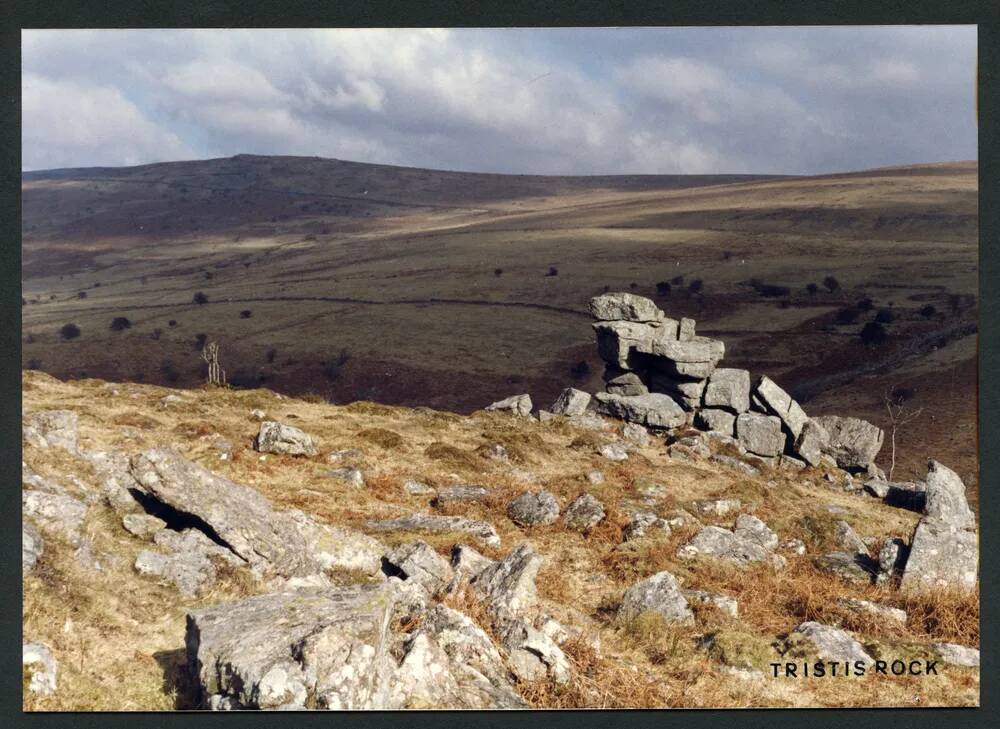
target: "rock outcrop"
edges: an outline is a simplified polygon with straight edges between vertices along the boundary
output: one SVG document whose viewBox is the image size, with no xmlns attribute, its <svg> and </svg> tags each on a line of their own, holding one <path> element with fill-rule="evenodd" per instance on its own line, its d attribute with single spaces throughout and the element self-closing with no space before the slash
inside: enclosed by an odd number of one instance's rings
<svg viewBox="0 0 1000 729">
<path fill-rule="evenodd" d="M 975 519 L 966 499 L 964 484 L 955 472 L 932 459 L 929 465 L 926 483 L 926 503 L 923 516 L 914 532 L 901 580 L 901 589 L 918 592 L 941 588 L 974 589 L 977 582 L 978 566 L 978 544 Z"/>
</svg>

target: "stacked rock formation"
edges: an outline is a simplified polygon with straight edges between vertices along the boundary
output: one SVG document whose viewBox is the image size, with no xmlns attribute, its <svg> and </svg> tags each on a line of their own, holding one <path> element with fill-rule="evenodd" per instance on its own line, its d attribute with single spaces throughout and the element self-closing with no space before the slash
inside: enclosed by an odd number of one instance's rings
<svg viewBox="0 0 1000 729">
<path fill-rule="evenodd" d="M 789 457 L 814 466 L 826 458 L 845 470 L 878 474 L 874 461 L 884 439 L 884 431 L 863 420 L 833 416 L 810 418 L 796 401 L 771 379 L 763 375 L 752 385 L 748 370 L 718 367 L 725 353 L 724 342 L 695 334 L 695 321 L 687 318 L 676 320 L 667 317 L 650 299 L 627 293 L 609 293 L 590 300 L 599 354 L 606 364 L 604 375 L 605 391 L 594 396 L 600 413 L 657 429 L 670 429 L 690 422 L 700 429 L 735 437 L 748 452 L 766 458 Z"/>
</svg>

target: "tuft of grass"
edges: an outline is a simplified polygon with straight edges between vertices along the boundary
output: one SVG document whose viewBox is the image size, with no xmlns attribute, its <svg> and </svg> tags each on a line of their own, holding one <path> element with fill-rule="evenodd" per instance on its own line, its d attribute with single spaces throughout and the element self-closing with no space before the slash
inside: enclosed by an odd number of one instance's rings
<svg viewBox="0 0 1000 729">
<path fill-rule="evenodd" d="M 369 428 L 358 432 L 358 437 L 385 449 L 397 449 L 402 447 L 404 443 L 403 437 L 394 431 L 383 428 Z"/>
</svg>

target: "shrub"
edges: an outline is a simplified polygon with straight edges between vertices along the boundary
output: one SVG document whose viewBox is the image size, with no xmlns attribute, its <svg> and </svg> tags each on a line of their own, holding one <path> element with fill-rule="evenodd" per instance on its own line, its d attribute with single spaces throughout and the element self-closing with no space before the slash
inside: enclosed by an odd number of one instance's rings
<svg viewBox="0 0 1000 729">
<path fill-rule="evenodd" d="M 874 319 L 875 322 L 881 324 L 887 324 L 893 322 L 894 318 L 894 314 L 892 310 L 888 308 L 880 308 Z"/>
<path fill-rule="evenodd" d="M 790 308 L 791 304 L 791 301 L 787 299 L 783 299 L 779 304 L 780 309 L 786 309 Z"/>
<path fill-rule="evenodd" d="M 177 325 L 177 321 L 172 319 L 168 321 L 168 326 L 171 327 L 176 327 Z"/>
<path fill-rule="evenodd" d="M 856 303 L 855 306 L 857 309 L 864 312 L 869 311 L 873 308 L 873 302 L 871 298 L 866 297 Z"/>
<path fill-rule="evenodd" d="M 791 293 L 788 287 L 776 285 L 766 284 L 758 282 L 754 282 L 753 285 L 758 294 L 764 297 L 769 297 L 773 298 L 787 296 Z"/>
<path fill-rule="evenodd" d="M 806 290 L 809 295 L 815 295 L 818 291 L 818 287 L 816 283 L 811 282 L 806 286 Z"/>
<path fill-rule="evenodd" d="M 856 323 L 860 313 L 853 307 L 846 307 L 837 311 L 835 318 L 836 323 L 843 325 L 852 324 Z"/>
<path fill-rule="evenodd" d="M 832 275 L 827 275 L 823 280 L 823 286 L 831 293 L 832 293 L 840 289 L 840 284 L 838 280 Z"/>
<path fill-rule="evenodd" d="M 265 354 L 265 358 L 268 363 L 273 363 L 275 359 L 277 352 L 276 348 L 272 348 L 267 350 Z"/>
<path fill-rule="evenodd" d="M 571 367 L 571 373 L 574 378 L 579 380 L 588 377 L 591 372 L 591 368 L 588 362 L 582 360 Z"/>
<path fill-rule="evenodd" d="M 350 358 L 349 352 L 344 348 L 339 354 L 336 359 L 323 363 L 322 370 L 325 377 L 332 381 L 337 379 L 341 372 L 342 367 Z"/>
<path fill-rule="evenodd" d="M 80 328 L 76 325 L 72 323 L 66 323 L 60 330 L 61 337 L 65 340 L 69 340 L 74 339 L 80 336 L 81 332 Z"/>
<path fill-rule="evenodd" d="M 630 286 L 630 289 L 634 290 L 638 288 L 638 284 L 635 282 L 631 282 L 629 288 Z"/>
<path fill-rule="evenodd" d="M 88 295 L 86 291 L 79 291 L 78 294 L 78 298 L 81 299 L 86 299 Z"/>
<path fill-rule="evenodd" d="M 168 382 L 172 383 L 177 381 L 180 376 L 176 370 L 173 363 L 169 358 L 162 361 L 160 367 L 160 371 L 164 379 Z"/>
<path fill-rule="evenodd" d="M 161 337 L 163 332 L 162 328 L 155 328 L 151 334 L 151 338 L 158 341 Z"/>
<path fill-rule="evenodd" d="M 193 297 L 193 303 L 201 305 L 205 304 L 209 301 L 207 295 L 200 291 L 195 293 Z"/>
<path fill-rule="evenodd" d="M 204 273 L 204 278 L 207 280 L 211 280 L 214 276 L 213 272 L 207 271 L 205 272 Z"/>
<path fill-rule="evenodd" d="M 679 286 L 684 284 L 684 275 L 678 275 L 669 281 L 672 285 Z"/>
<path fill-rule="evenodd" d="M 503 273 L 503 269 L 498 267 L 499 268 L 495 268 L 493 273 L 496 277 L 500 277 Z"/>
<path fill-rule="evenodd" d="M 29 333 L 25 338 L 25 342 L 29 344 L 35 343 L 36 339 L 34 335 Z"/>
<path fill-rule="evenodd" d="M 933 317 L 937 312 L 936 307 L 930 304 L 928 304 L 920 308 L 919 312 L 922 317 L 927 318 Z"/>
<path fill-rule="evenodd" d="M 732 251 L 728 250 L 724 250 L 722 253 L 722 259 L 723 261 L 727 261 L 731 259 L 734 255 Z"/>
<path fill-rule="evenodd" d="M 126 317 L 115 317 L 112 321 L 110 327 L 111 331 L 123 331 L 131 327 L 131 321 Z"/>
<path fill-rule="evenodd" d="M 661 281 L 656 284 L 656 290 L 659 295 L 664 296 L 669 296 L 671 289 L 671 284 L 667 281 Z"/>
<path fill-rule="evenodd" d="M 252 314 L 252 310 L 247 309 L 240 311 L 240 318 L 245 319 L 251 318 Z"/>
<path fill-rule="evenodd" d="M 41 360 L 37 359 L 30 359 L 27 363 L 27 369 L 32 370 L 41 370 Z"/>
<path fill-rule="evenodd" d="M 700 293 L 703 289 L 703 281 L 700 279 L 696 279 L 689 282 L 688 288 L 691 293 Z"/>
<path fill-rule="evenodd" d="M 860 333 L 860 338 L 865 345 L 871 347 L 878 346 L 884 343 L 888 339 L 885 327 L 881 324 L 876 322 L 869 322 L 865 324 Z"/>
<path fill-rule="evenodd" d="M 195 338 L 194 347 L 195 351 L 201 351 L 204 347 L 207 341 L 207 335 L 203 333 L 198 333 Z"/>
<path fill-rule="evenodd" d="M 902 386 L 895 386 L 891 392 L 891 397 L 896 400 L 901 402 L 912 398 L 916 395 L 915 389 Z"/>
<path fill-rule="evenodd" d="M 549 267 L 547 274 L 546 272 L 546 277 L 553 277 L 558 275 L 558 269 L 555 267 Z"/>
</svg>

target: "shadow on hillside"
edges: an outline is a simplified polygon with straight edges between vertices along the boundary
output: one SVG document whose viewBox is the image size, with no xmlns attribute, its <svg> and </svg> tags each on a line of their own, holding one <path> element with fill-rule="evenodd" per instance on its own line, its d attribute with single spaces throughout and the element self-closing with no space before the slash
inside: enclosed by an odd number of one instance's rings
<svg viewBox="0 0 1000 729">
<path fill-rule="evenodd" d="M 175 699 L 174 708 L 178 710 L 191 710 L 199 708 L 198 703 L 197 688 L 188 670 L 186 649 L 182 647 L 174 650 L 157 652 L 152 655 L 163 672 L 163 692 L 174 695 Z"/>
</svg>

